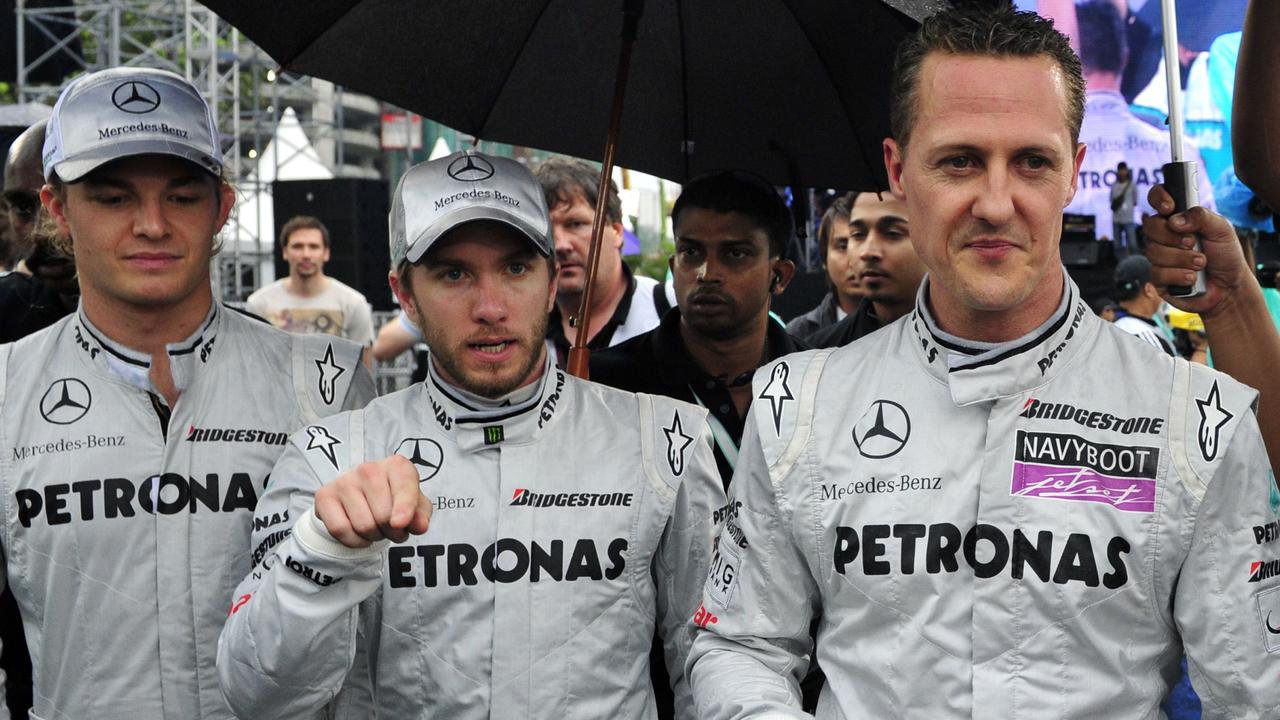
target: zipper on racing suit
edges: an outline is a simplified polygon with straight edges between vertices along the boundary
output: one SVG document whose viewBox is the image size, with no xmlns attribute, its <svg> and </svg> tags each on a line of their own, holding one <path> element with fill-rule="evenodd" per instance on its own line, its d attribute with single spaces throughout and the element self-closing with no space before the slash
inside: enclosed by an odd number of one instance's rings
<svg viewBox="0 0 1280 720">
<path fill-rule="evenodd" d="M 172 411 L 156 394 L 148 392 L 148 396 L 160 422 L 163 437 L 167 442 L 167 434 Z"/>
</svg>

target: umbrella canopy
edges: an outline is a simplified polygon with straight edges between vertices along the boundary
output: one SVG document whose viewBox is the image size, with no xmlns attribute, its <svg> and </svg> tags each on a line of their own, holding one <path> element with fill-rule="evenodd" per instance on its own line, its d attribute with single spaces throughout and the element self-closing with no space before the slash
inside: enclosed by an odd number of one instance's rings
<svg viewBox="0 0 1280 720">
<path fill-rule="evenodd" d="M 732 167 L 752 170 L 779 184 L 868 190 L 887 187 L 880 144 L 888 132 L 889 77 L 897 41 L 917 25 L 913 17 L 940 5 L 939 0 L 844 1 L 818 0 L 647 0 L 632 57 L 616 160 L 621 165 L 679 181 L 707 170 Z M 285 69 L 324 78 L 400 106 L 479 137 L 591 158 L 600 158 L 608 127 L 622 23 L 620 0 L 543 0 L 535 2 L 376 0 L 209 0 L 206 4 L 269 53 Z"/>
</svg>

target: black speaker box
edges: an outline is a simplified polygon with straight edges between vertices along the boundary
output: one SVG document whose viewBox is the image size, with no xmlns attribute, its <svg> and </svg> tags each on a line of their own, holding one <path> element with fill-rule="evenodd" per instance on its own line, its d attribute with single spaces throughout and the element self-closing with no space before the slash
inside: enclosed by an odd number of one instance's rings
<svg viewBox="0 0 1280 720">
<path fill-rule="evenodd" d="M 1060 245 L 1060 253 L 1063 264 L 1069 267 L 1076 266 L 1095 266 L 1099 262 L 1102 244 L 1094 241 L 1078 242 L 1072 242 L 1062 241 Z"/>
<path fill-rule="evenodd" d="M 289 219 L 300 214 L 318 218 L 329 230 L 331 255 L 324 272 L 363 293 L 375 311 L 388 311 L 396 309 L 387 278 L 389 267 L 389 240 L 388 217 L 390 201 L 389 186 L 384 180 L 346 179 L 273 182 L 273 202 L 277 233 Z M 275 268 L 277 277 L 287 277 L 288 267 L 281 256 L 278 236 L 275 251 Z"/>
<path fill-rule="evenodd" d="M 1063 229 L 1062 240 L 1064 244 L 1070 242 L 1091 242 L 1097 240 L 1096 225 L 1096 217 L 1092 215 L 1086 215 L 1063 213 Z"/>
</svg>

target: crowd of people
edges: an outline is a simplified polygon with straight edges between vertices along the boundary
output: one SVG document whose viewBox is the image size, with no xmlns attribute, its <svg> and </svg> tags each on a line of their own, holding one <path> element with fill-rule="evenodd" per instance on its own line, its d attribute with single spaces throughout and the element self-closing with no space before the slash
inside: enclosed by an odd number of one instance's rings
<svg viewBox="0 0 1280 720">
<path fill-rule="evenodd" d="M 829 293 L 785 327 L 769 311 L 794 277 L 791 211 L 766 179 L 728 169 L 689 180 L 670 212 L 676 242 L 667 283 L 634 275 L 623 261 L 619 193 L 583 161 L 556 159 L 536 168 L 469 150 L 410 167 L 391 198 L 389 280 L 403 313 L 374 337 L 363 297 L 324 274 L 329 233 L 315 218 L 292 218 L 279 236 L 290 274 L 235 309 L 212 295 L 209 264 L 234 203 L 210 107 L 190 83 L 165 71 L 117 67 L 68 83 L 49 118 L 16 141 L 5 164 L 4 195 L 22 261 L 0 284 L 0 507 L 7 718 L 449 718 L 1054 718 L 1155 717 L 1184 672 L 1209 718 L 1271 718 L 1280 706 L 1280 494 L 1272 470 L 1280 453 L 1280 335 L 1232 225 L 1203 206 L 1177 213 L 1162 186 L 1150 188 L 1139 248 L 1117 265 L 1110 323 L 1095 314 L 1059 260 L 1064 211 L 1077 200 L 1088 155 L 1089 73 L 1115 72 L 1106 58 L 1081 59 L 1048 19 L 998 4 L 941 10 L 899 47 L 884 158 L 889 188 L 837 197 L 818 234 Z M 600 271 L 585 335 L 592 354 L 588 381 L 563 370 L 585 291 L 590 229 L 604 206 Z M 367 362 L 420 342 L 428 348 L 420 383 L 377 398 Z M 1182 355 L 1157 321 L 1166 303 L 1201 319 Z M 1253 2 L 1242 57 L 1280 16 Z M 1241 170 L 1264 199 L 1279 185 L 1275 163 Z M 1207 292 L 1187 299 L 1161 293 L 1204 272 Z M 1280 90 L 1261 85 L 1252 109 L 1280 107 Z M 120 98 L 148 90 L 145 114 Z M 1257 143 L 1269 124 L 1236 123 Z"/>
</svg>

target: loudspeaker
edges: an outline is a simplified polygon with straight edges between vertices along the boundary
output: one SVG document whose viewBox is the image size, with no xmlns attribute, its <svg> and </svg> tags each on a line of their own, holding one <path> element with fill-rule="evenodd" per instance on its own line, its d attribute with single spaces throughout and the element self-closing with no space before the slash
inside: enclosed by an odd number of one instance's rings
<svg viewBox="0 0 1280 720">
<path fill-rule="evenodd" d="M 1084 242 L 1071 242 L 1063 241 L 1060 245 L 1060 254 L 1063 264 L 1069 267 L 1076 266 L 1094 266 L 1098 264 L 1100 257 L 1101 243 L 1092 241 Z"/>
<path fill-rule="evenodd" d="M 1091 242 L 1097 240 L 1096 225 L 1096 216 L 1064 213 L 1063 218 L 1063 227 L 1062 240 L 1064 244 L 1070 242 Z"/>
<path fill-rule="evenodd" d="M 396 309 L 387 278 L 389 268 L 389 239 L 388 216 L 390 205 L 389 185 L 386 181 L 343 178 L 330 180 L 278 181 L 273 183 L 273 201 L 277 232 L 291 218 L 298 215 L 309 215 L 317 218 L 329 229 L 331 258 L 325 267 L 325 273 L 363 293 L 375 311 L 388 311 Z M 281 256 L 278 236 L 275 251 L 275 268 L 277 277 L 287 277 L 288 267 Z"/>
</svg>

